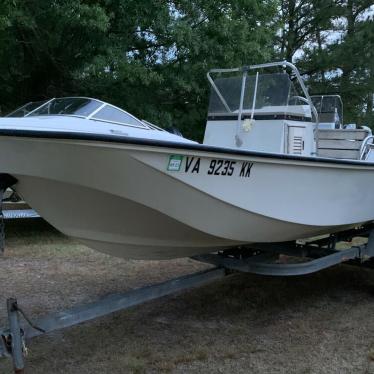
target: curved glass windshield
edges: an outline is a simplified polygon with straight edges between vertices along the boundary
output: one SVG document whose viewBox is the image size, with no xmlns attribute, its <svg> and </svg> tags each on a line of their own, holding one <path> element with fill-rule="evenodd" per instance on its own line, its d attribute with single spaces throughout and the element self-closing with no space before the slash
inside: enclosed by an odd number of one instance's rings
<svg viewBox="0 0 374 374">
<path fill-rule="evenodd" d="M 106 105 L 91 117 L 95 120 L 107 121 L 135 126 L 140 126 L 144 127 L 143 123 L 132 116 L 128 113 L 121 110 L 110 105 Z"/>
<path fill-rule="evenodd" d="M 33 102 L 25 105 L 8 115 L 14 117 L 54 116 L 59 115 L 85 117 L 83 118 L 97 121 L 110 122 L 117 124 L 140 127 L 147 129 L 153 129 L 153 127 L 148 125 L 125 111 L 112 105 L 106 103 L 95 99 L 80 97 L 69 97 L 65 98 L 57 98 L 44 102 Z"/>
<path fill-rule="evenodd" d="M 31 116 L 56 115 L 73 115 L 87 117 L 94 111 L 104 104 L 97 100 L 86 98 L 58 98 L 50 101 L 33 112 L 28 115 Z"/>
<path fill-rule="evenodd" d="M 42 105 L 47 101 L 38 101 L 36 102 L 31 102 L 26 104 L 12 112 L 6 115 L 6 117 L 24 117 L 28 115 L 28 114 Z"/>
</svg>

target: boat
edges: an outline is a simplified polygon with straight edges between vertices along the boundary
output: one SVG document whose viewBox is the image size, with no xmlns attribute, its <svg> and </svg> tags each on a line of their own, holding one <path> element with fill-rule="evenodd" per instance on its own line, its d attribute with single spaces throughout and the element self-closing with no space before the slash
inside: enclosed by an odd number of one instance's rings
<svg viewBox="0 0 374 374">
<path fill-rule="evenodd" d="M 29 103 L 0 120 L 0 179 L 11 176 L 14 191 L 48 222 L 63 233 L 96 250 L 119 257 L 137 259 L 167 259 L 192 256 L 259 243 L 285 242 L 344 230 L 374 221 L 374 195 L 369 187 L 374 184 L 373 137 L 369 128 L 344 127 L 341 101 L 338 96 L 310 96 L 299 72 L 293 64 L 283 61 L 232 69 L 212 69 L 207 76 L 212 88 L 204 140 L 201 144 L 165 130 L 106 102 L 84 97 L 55 98 L 41 103 Z"/>
</svg>

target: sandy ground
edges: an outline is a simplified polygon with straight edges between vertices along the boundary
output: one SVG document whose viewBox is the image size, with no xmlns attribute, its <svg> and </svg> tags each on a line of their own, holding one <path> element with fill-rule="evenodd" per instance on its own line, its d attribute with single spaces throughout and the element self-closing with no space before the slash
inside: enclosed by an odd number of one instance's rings
<svg viewBox="0 0 374 374">
<path fill-rule="evenodd" d="M 34 339 L 30 342 L 27 373 L 154 373 L 158 372 L 187 373 L 374 373 L 374 271 L 344 266 L 339 266 L 310 276 L 289 278 L 276 278 L 242 274 L 238 274 L 206 286 L 152 302 L 81 325 Z M 5 299 L 15 295 L 24 309 L 32 318 L 92 300 L 109 293 L 124 291 L 206 268 L 206 266 L 187 259 L 163 262 L 127 261 L 100 254 L 67 239 L 42 221 L 37 220 L 30 222 L 12 222 L 7 225 L 7 255 L 0 260 L 1 297 L 0 302 L 0 324 L 5 324 Z M 0 373 L 11 373 L 11 364 L 6 360 L 0 360 Z"/>
</svg>

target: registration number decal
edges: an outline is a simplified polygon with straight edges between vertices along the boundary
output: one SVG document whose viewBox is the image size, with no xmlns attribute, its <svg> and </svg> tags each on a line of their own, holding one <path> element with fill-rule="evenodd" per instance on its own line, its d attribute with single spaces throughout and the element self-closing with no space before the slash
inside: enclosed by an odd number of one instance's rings
<svg viewBox="0 0 374 374">
<path fill-rule="evenodd" d="M 176 155 L 172 155 L 169 159 L 167 170 L 170 171 L 179 171 L 190 174 L 205 174 L 211 176 L 229 176 L 227 177 L 235 176 L 245 178 L 249 178 L 251 175 L 251 171 L 253 166 L 253 162 L 239 161 L 235 161 L 223 159 L 206 159 L 199 157 L 191 156 L 193 157 L 187 157 Z"/>
<path fill-rule="evenodd" d="M 208 175 L 221 175 L 226 176 L 224 175 L 232 176 L 234 171 L 234 167 L 236 163 L 235 161 L 224 160 L 220 159 L 216 160 L 217 159 L 212 159 L 210 163 L 209 168 L 207 172 Z"/>
</svg>

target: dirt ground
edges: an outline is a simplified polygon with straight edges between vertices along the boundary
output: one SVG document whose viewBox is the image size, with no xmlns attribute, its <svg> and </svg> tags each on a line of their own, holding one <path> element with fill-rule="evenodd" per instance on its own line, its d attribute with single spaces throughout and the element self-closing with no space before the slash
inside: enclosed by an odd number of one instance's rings
<svg viewBox="0 0 374 374">
<path fill-rule="evenodd" d="M 159 372 L 186 373 L 374 373 L 374 271 L 344 266 L 339 266 L 310 276 L 289 278 L 276 278 L 242 274 L 237 274 L 209 285 L 155 301 L 78 326 L 37 338 L 30 342 L 27 373 L 150 373 Z M 32 318 L 92 300 L 113 292 L 120 292 L 203 269 L 208 266 L 186 259 L 162 262 L 130 261 L 113 258 L 93 251 L 68 239 L 40 220 L 9 222 L 6 227 L 7 247 L 5 258 L 0 259 L 1 296 L 0 301 L 0 327 L 6 322 L 5 303 L 7 297 L 16 296 L 24 309 Z M 0 360 L 0 373 L 11 373 L 11 366 L 9 360 Z"/>
</svg>

